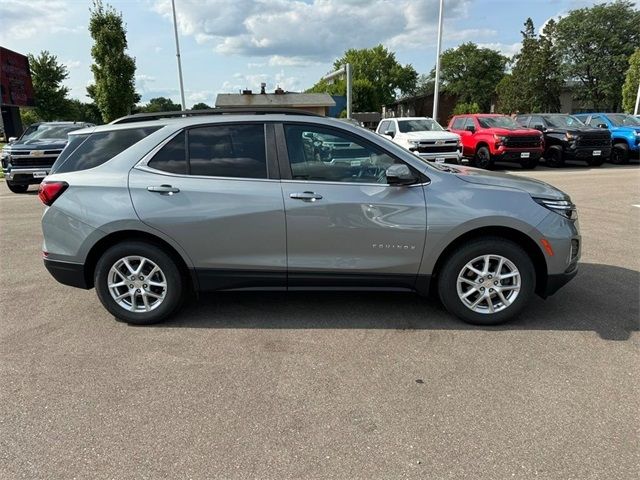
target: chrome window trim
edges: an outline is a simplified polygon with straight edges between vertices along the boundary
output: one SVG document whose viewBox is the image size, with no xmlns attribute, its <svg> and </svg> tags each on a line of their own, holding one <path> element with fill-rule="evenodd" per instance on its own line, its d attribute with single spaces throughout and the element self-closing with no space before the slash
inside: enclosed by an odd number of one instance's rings
<svg viewBox="0 0 640 480">
<path fill-rule="evenodd" d="M 275 182 L 280 182 L 280 179 L 235 177 L 206 176 L 201 175 L 177 174 L 155 169 L 145 165 L 138 164 L 132 168 L 149 173 L 164 175 L 169 177 L 191 179 L 201 179 L 242 181 Z"/>
<path fill-rule="evenodd" d="M 350 182 L 338 182 L 326 181 L 304 180 L 291 180 L 287 179 L 285 180 L 281 180 L 281 183 L 311 184 L 334 185 L 364 186 L 391 187 L 396 188 L 402 186 L 408 187 L 423 186 L 429 185 L 431 183 L 430 181 L 408 185 L 396 185 L 377 183 Z"/>
</svg>

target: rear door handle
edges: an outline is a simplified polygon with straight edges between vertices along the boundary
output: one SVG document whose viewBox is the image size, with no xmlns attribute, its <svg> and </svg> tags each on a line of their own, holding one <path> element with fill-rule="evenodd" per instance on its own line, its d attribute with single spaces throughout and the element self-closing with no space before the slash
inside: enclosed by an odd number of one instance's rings
<svg viewBox="0 0 640 480">
<path fill-rule="evenodd" d="M 309 202 L 314 202 L 323 198 L 322 195 L 314 193 L 315 192 L 306 191 L 304 192 L 296 193 L 292 193 L 289 195 L 291 199 L 297 199 Z"/>
<path fill-rule="evenodd" d="M 179 188 L 173 187 L 171 185 L 163 184 L 164 185 L 156 186 L 149 186 L 148 185 L 147 190 L 151 192 L 156 192 L 156 193 L 172 195 L 179 192 Z"/>
</svg>

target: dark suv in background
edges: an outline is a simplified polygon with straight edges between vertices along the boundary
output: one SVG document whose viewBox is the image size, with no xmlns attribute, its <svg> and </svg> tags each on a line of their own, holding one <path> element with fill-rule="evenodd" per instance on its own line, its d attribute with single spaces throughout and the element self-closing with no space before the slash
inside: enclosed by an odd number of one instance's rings
<svg viewBox="0 0 640 480">
<path fill-rule="evenodd" d="M 542 132 L 544 136 L 544 158 L 547 165 L 554 167 L 561 167 L 566 160 L 584 161 L 591 166 L 600 166 L 610 156 L 612 141 L 610 131 L 600 128 L 595 128 L 587 126 L 574 116 L 566 114 L 526 114 L 517 116 L 516 121 L 524 127 L 532 128 Z"/>
<path fill-rule="evenodd" d="M 23 193 L 27 191 L 30 184 L 38 184 L 49 174 L 52 166 L 66 145 L 68 133 L 83 128 L 93 126 L 93 124 L 81 122 L 45 122 L 33 124 L 27 128 L 19 138 L 4 147 L 0 155 L 0 159 L 8 188 L 15 193 Z"/>
</svg>

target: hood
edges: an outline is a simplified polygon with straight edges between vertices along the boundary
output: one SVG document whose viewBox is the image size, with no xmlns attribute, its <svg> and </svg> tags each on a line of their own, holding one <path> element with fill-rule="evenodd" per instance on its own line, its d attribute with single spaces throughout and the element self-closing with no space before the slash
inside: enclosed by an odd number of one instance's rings
<svg viewBox="0 0 640 480">
<path fill-rule="evenodd" d="M 15 151 L 16 150 L 38 150 L 61 149 L 66 146 L 67 140 L 65 139 L 35 139 L 33 140 L 26 140 L 20 143 L 16 142 L 7 146 L 9 150 Z"/>
<path fill-rule="evenodd" d="M 568 195 L 550 184 L 534 179 L 507 174 L 505 173 L 495 172 L 469 167 L 455 166 L 457 171 L 456 176 L 463 181 L 474 184 L 494 186 L 521 190 L 537 198 L 556 199 L 569 199 Z"/>
<path fill-rule="evenodd" d="M 410 132 L 404 133 L 400 132 L 400 135 L 409 140 L 417 141 L 428 140 L 459 140 L 460 136 L 452 132 L 444 131 L 420 131 L 416 132 Z"/>
<path fill-rule="evenodd" d="M 482 132 L 486 132 L 493 133 L 497 135 L 506 136 L 516 136 L 520 135 L 527 136 L 536 135 L 540 135 L 539 131 L 534 129 L 524 128 L 510 129 L 493 127 L 495 128 L 485 128 L 481 129 Z"/>
<path fill-rule="evenodd" d="M 586 134 L 605 134 L 609 133 L 608 129 L 595 128 L 588 126 L 581 126 L 575 127 L 550 127 L 546 129 L 544 133 L 570 133 L 575 135 Z"/>
<path fill-rule="evenodd" d="M 630 126 L 623 126 L 613 127 L 612 126 L 611 131 L 626 133 L 624 132 L 631 132 L 640 133 L 640 126 L 632 126 L 628 125 Z"/>
</svg>

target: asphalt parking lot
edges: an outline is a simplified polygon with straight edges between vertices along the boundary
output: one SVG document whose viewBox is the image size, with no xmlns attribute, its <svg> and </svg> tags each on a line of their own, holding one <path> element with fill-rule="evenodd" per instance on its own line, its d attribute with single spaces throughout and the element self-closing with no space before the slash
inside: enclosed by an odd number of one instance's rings
<svg viewBox="0 0 640 480">
<path fill-rule="evenodd" d="M 40 255 L 42 207 L 34 193 L 15 196 L 0 179 L 0 289 L 0 478 L 201 478 L 248 479 L 320 478 L 353 479 L 484 478 L 635 479 L 640 467 L 640 243 L 640 165 L 626 167 L 574 168 L 517 173 L 539 178 L 566 190 L 578 204 L 584 249 L 579 277 L 546 301 L 536 298 L 518 321 L 495 328 L 470 327 L 447 315 L 439 305 L 409 294 L 323 293 L 276 294 L 272 293 L 223 294 L 189 304 L 174 321 L 154 327 L 135 327 L 114 321 L 100 305 L 93 291 L 76 290 L 57 284 L 44 269 Z"/>
</svg>

